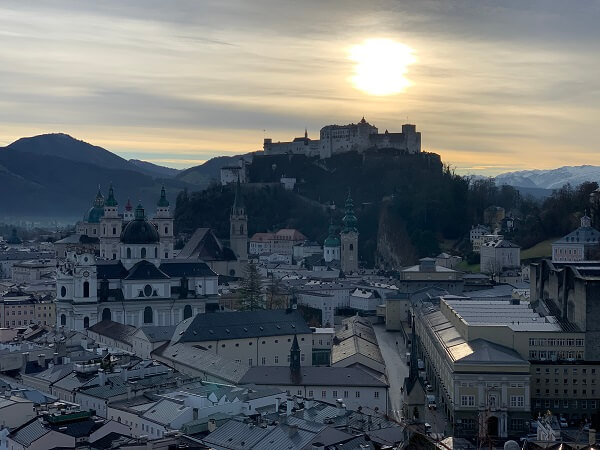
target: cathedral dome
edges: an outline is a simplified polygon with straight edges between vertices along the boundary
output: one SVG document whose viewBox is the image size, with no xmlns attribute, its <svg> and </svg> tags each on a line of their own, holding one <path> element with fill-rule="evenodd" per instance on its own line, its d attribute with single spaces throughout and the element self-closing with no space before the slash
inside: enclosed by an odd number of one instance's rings
<svg viewBox="0 0 600 450">
<path fill-rule="evenodd" d="M 98 191 L 92 207 L 90 208 L 84 218 L 85 221 L 89 223 L 99 223 L 101 218 L 104 216 L 104 207 L 105 201 L 100 189 Z"/>
<path fill-rule="evenodd" d="M 129 222 L 122 231 L 120 238 L 121 242 L 125 244 L 155 244 L 159 242 L 159 235 L 157 229 L 151 223 L 146 220 L 145 214 L 142 205 L 137 205 L 135 212 L 135 219 Z"/>
</svg>

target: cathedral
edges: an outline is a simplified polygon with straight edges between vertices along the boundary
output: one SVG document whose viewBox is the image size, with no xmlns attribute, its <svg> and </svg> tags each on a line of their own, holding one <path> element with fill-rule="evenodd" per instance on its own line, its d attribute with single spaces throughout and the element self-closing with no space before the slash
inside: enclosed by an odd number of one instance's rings
<svg viewBox="0 0 600 450">
<path fill-rule="evenodd" d="M 118 205 L 111 185 L 106 201 L 99 192 L 84 221 L 77 225 L 77 233 L 98 237 L 100 244 L 100 258 L 96 257 L 92 252 L 72 251 L 58 270 L 56 307 L 57 326 L 80 331 L 102 320 L 110 320 L 134 326 L 165 325 L 175 325 L 186 318 L 218 307 L 218 276 L 203 260 L 173 259 L 174 236 L 173 231 L 173 221 L 164 187 L 157 203 L 156 212 L 152 219 L 148 218 L 142 205 L 138 205 L 133 212 L 129 201 L 122 216 L 118 212 Z"/>
</svg>

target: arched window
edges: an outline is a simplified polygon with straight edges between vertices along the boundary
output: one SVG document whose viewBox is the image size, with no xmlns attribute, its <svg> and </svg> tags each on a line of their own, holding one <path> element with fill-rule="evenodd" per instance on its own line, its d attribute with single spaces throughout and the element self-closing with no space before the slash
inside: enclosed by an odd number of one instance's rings
<svg viewBox="0 0 600 450">
<path fill-rule="evenodd" d="M 146 248 L 142 248 L 141 251 L 141 258 L 146 258 Z"/>
<path fill-rule="evenodd" d="M 126 255 L 127 253 L 127 259 L 131 259 L 131 248 L 127 248 Z"/>
<path fill-rule="evenodd" d="M 353 244 L 349 244 L 349 250 L 352 251 L 354 249 Z"/>
<path fill-rule="evenodd" d="M 184 317 L 182 318 L 186 319 L 192 316 L 192 309 L 190 305 L 185 305 L 184 310 Z"/>
<path fill-rule="evenodd" d="M 155 255 L 155 258 L 158 258 L 158 247 L 155 247 L 155 253 L 154 251 Z"/>
<path fill-rule="evenodd" d="M 61 326 L 65 326 L 66 324 L 66 316 L 65 314 L 61 314 L 60 319 Z"/>
<path fill-rule="evenodd" d="M 168 235 L 168 227 L 165 227 L 164 230 L 165 230 L 164 233 L 166 235 Z"/>
<path fill-rule="evenodd" d="M 63 286 L 61 288 L 61 297 L 65 297 L 67 292 L 66 288 L 67 287 Z"/>
<path fill-rule="evenodd" d="M 240 225 L 240 229 L 239 233 L 242 234 L 244 233 L 244 226 L 242 225 Z"/>
<path fill-rule="evenodd" d="M 104 308 L 102 312 L 102 320 L 111 320 L 112 315 L 111 314 L 111 310 L 108 308 Z"/>
<path fill-rule="evenodd" d="M 89 317 L 85 316 L 87 317 L 84 317 L 84 327 L 85 329 L 89 328 Z"/>
<path fill-rule="evenodd" d="M 83 296 L 84 298 L 88 298 L 90 295 L 90 286 L 88 281 L 85 281 L 83 284 Z"/>
<path fill-rule="evenodd" d="M 153 323 L 153 313 L 152 308 L 148 306 L 149 307 L 145 307 L 144 312 L 144 324 Z"/>
</svg>

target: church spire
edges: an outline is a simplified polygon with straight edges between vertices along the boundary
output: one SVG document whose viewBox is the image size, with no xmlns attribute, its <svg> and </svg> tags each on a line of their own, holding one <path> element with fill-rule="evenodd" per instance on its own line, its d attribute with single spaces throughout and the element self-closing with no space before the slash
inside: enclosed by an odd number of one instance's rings
<svg viewBox="0 0 600 450">
<path fill-rule="evenodd" d="M 349 188 L 347 198 L 345 202 L 345 214 L 343 218 L 343 226 L 342 233 L 354 232 L 358 232 L 357 225 L 357 219 L 354 213 L 353 201 L 351 197 L 351 193 Z"/>
<path fill-rule="evenodd" d="M 108 197 L 103 205 L 111 207 L 116 207 L 118 204 L 114 196 L 114 192 L 112 182 L 109 187 L 109 192 Z"/>
<path fill-rule="evenodd" d="M 290 350 L 290 373 L 292 382 L 296 384 L 300 383 L 301 375 L 301 363 L 300 365 L 301 357 L 301 352 L 298 341 L 297 336 L 298 335 L 294 335 L 292 346 Z"/>
<path fill-rule="evenodd" d="M 232 213 L 236 215 L 244 215 L 245 205 L 244 206 L 243 196 L 241 192 L 241 185 L 239 176 L 235 188 L 235 196 L 233 205 L 232 209 Z"/>
<path fill-rule="evenodd" d="M 161 194 L 157 204 L 158 207 L 169 207 L 169 202 L 166 197 L 166 191 L 164 185 L 163 185 L 161 189 Z"/>
</svg>

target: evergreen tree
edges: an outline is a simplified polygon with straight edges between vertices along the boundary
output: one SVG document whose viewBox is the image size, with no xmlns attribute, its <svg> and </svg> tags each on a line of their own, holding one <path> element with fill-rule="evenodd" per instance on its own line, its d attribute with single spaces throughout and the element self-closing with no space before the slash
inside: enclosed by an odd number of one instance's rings
<svg viewBox="0 0 600 450">
<path fill-rule="evenodd" d="M 264 309 L 264 301 L 262 293 L 262 278 L 255 263 L 253 262 L 249 262 L 246 268 L 245 276 L 241 284 L 240 295 L 240 310 L 253 310 Z"/>
</svg>

